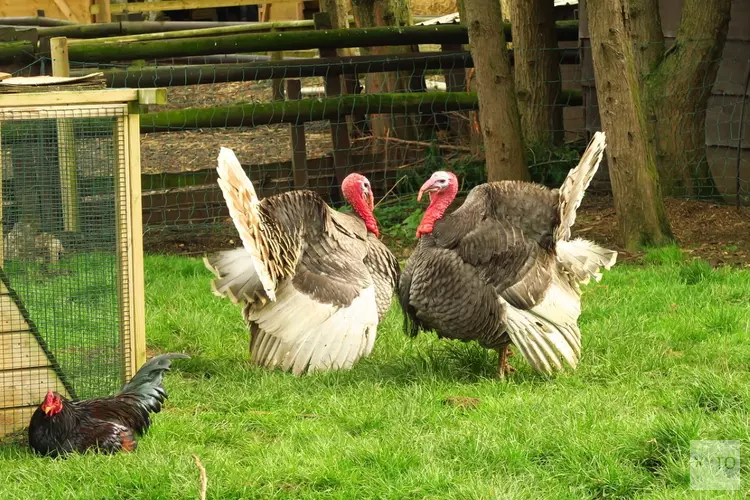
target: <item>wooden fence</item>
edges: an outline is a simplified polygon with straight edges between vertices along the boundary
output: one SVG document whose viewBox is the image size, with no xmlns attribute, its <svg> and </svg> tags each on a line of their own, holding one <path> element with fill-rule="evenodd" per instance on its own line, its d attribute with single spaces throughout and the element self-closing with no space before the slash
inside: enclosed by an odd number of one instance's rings
<svg viewBox="0 0 750 500">
<path fill-rule="evenodd" d="M 418 141 L 407 146 L 394 146 L 387 152 L 353 153 L 347 120 L 362 121 L 367 113 L 441 114 L 478 109 L 477 95 L 466 88 L 466 70 L 473 67 L 472 55 L 461 46 L 468 41 L 465 27 L 458 25 L 421 26 L 402 29 L 328 30 L 327 14 L 317 14 L 314 23 L 318 30 L 277 34 L 272 37 L 262 33 L 231 33 L 243 26 L 225 28 L 217 35 L 215 29 L 205 29 L 202 37 L 195 30 L 163 36 L 168 40 L 154 40 L 150 35 L 109 39 L 68 40 L 58 37 L 51 44 L 53 61 L 70 58 L 72 62 L 140 59 L 153 60 L 171 55 L 165 47 L 178 48 L 172 55 L 188 56 L 220 54 L 252 48 L 259 52 L 278 50 L 282 39 L 284 48 L 319 49 L 320 57 L 313 60 L 293 60 L 212 65 L 194 64 L 107 69 L 103 71 L 109 87 L 162 87 L 285 78 L 286 96 L 280 102 L 147 112 L 141 115 L 141 133 L 159 133 L 221 127 L 250 127 L 275 123 L 288 123 L 292 154 L 290 161 L 245 167 L 262 197 L 292 189 L 311 188 L 332 202 L 341 201 L 337 183 L 350 172 L 358 171 L 370 177 L 377 194 L 382 196 L 400 176 L 400 166 L 424 160 L 429 145 Z M 190 224 L 213 224 L 225 220 L 228 214 L 216 180 L 215 169 L 174 174 L 142 175 L 144 224 L 148 228 Z M 357 94 L 352 83 L 365 73 L 410 70 L 412 85 L 409 92 L 394 94 Z M 441 52 L 411 53 L 383 56 L 337 57 L 336 48 L 379 45 L 422 43 L 439 45 Z M 308 158 L 304 128 L 305 122 L 329 120 L 333 152 L 320 158 Z M 112 195 L 102 190 L 103 179 L 80 179 L 82 211 L 108 200 Z M 323 76 L 326 97 L 322 99 L 301 99 L 301 77 Z M 425 73 L 429 71 L 439 71 L 444 75 L 447 92 L 425 92 Z M 575 87 L 563 89 L 557 104 L 568 110 L 581 105 L 581 94 Z M 560 61 L 564 68 L 578 68 L 577 49 L 569 46 L 560 49 Z M 558 35 L 570 45 L 577 34 L 577 22 L 558 22 Z M 62 31 L 82 35 L 77 26 L 63 26 L 43 29 Z M 59 76 L 67 76 L 69 65 L 53 63 L 53 68 L 66 68 Z M 6 200 L 6 213 L 11 215 L 13 200 Z M 79 69 L 70 72 L 74 75 L 92 71 Z M 101 30 L 109 25 L 90 25 Z M 184 33 L 197 38 L 186 41 Z M 506 34 L 510 39 L 510 26 L 506 26 Z"/>
</svg>

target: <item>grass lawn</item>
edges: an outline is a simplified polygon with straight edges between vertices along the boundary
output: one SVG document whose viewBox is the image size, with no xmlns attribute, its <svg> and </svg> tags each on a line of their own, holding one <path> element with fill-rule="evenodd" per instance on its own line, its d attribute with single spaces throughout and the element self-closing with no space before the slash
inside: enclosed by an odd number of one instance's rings
<svg viewBox="0 0 750 500">
<path fill-rule="evenodd" d="M 401 333 L 401 313 L 395 306 L 380 329 L 373 355 L 348 372 L 301 377 L 249 367 L 248 339 L 239 308 L 213 296 L 208 287 L 209 274 L 198 259 L 150 256 L 146 261 L 149 348 L 155 351 L 182 351 L 193 355 L 191 360 L 177 360 L 165 383 L 171 397 L 134 454 L 114 456 L 74 456 L 66 460 L 38 459 L 20 445 L 0 446 L 0 499 L 17 498 L 198 498 L 199 476 L 192 455 L 198 455 L 208 474 L 208 498 L 555 498 L 697 498 L 699 492 L 691 491 L 688 461 L 691 439 L 740 439 L 747 454 L 750 437 L 750 271 L 716 270 L 701 262 L 683 263 L 678 250 L 650 253 L 642 265 L 619 265 L 599 283 L 585 287 L 582 326 L 584 355 L 578 371 L 548 380 L 534 374 L 518 353 L 510 360 L 518 370 L 507 383 L 495 379 L 496 354 L 472 345 L 437 340 L 430 334 L 411 341 Z M 750 458 L 742 466 L 743 493 L 750 489 Z M 715 492 L 712 497 L 727 498 L 730 492 Z"/>
</svg>

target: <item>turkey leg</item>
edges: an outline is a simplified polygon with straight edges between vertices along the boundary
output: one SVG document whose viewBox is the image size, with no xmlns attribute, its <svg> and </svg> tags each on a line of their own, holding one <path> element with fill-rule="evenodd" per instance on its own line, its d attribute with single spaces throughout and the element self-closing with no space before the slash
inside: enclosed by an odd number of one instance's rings
<svg viewBox="0 0 750 500">
<path fill-rule="evenodd" d="M 515 369 L 508 362 L 509 357 L 513 356 L 513 353 L 510 349 L 510 344 L 508 344 L 499 350 L 498 375 L 500 379 L 505 378 L 506 375 L 515 371 Z"/>
</svg>

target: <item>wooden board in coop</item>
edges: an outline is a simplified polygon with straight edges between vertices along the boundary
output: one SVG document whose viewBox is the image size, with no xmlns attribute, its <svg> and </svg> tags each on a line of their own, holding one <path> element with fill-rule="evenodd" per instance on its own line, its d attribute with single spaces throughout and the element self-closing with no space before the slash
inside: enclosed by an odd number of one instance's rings
<svg viewBox="0 0 750 500">
<path fill-rule="evenodd" d="M 69 397 L 64 385 L 53 368 L 52 362 L 42 348 L 37 337 L 24 317 L 17 302 L 4 283 L 0 283 L 0 409 L 0 437 L 25 426 L 38 403 L 50 389 Z"/>
</svg>

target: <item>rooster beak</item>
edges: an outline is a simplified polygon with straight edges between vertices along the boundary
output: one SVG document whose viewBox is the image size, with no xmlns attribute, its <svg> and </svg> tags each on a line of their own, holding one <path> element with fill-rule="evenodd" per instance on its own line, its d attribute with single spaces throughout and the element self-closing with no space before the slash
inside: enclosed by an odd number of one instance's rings
<svg viewBox="0 0 750 500">
<path fill-rule="evenodd" d="M 44 415 L 49 415 L 50 411 L 51 413 L 52 407 L 50 406 L 45 405 L 41 407 L 42 411 L 46 414 Z"/>
</svg>

